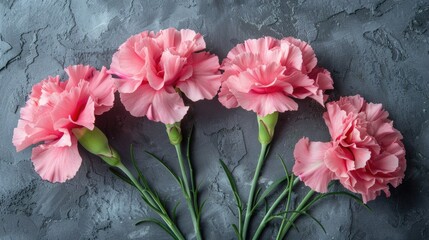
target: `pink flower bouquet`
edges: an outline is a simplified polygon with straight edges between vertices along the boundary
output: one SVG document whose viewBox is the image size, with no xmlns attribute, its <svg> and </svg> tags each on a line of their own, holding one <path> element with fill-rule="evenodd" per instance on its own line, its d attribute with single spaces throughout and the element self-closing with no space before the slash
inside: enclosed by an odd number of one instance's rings
<svg viewBox="0 0 429 240">
<path fill-rule="evenodd" d="M 177 209 L 169 212 L 157 193 L 150 185 L 131 154 L 137 177 L 124 165 L 117 151 L 109 145 L 107 136 L 95 126 L 95 118 L 113 107 L 116 89 L 125 108 L 133 117 L 146 117 L 150 120 L 165 124 L 170 142 L 175 148 L 180 169 L 180 176 L 155 155 L 148 154 L 160 161 L 181 187 L 193 225 L 195 239 L 204 239 L 200 224 L 204 203 L 200 204 L 198 189 L 190 156 L 190 136 L 186 157 L 182 154 L 182 130 L 180 125 L 189 108 L 185 103 L 214 98 L 219 93 L 219 102 L 227 108 L 241 108 L 256 113 L 258 124 L 258 140 L 262 146 L 246 203 L 242 199 L 233 176 L 224 162 L 220 162 L 231 186 L 237 206 L 238 224 L 231 224 L 239 240 L 260 239 L 267 225 L 272 221 L 281 219 L 276 239 L 283 239 L 298 217 L 303 214 L 311 217 L 323 228 L 322 224 L 308 213 L 308 209 L 318 201 L 332 195 L 346 195 L 364 205 L 384 192 L 386 196 L 390 196 L 389 186 L 397 187 L 402 181 L 406 167 L 405 152 L 401 133 L 395 128 L 381 104 L 368 103 L 361 96 L 342 97 L 337 101 L 327 103 L 323 116 L 331 137 L 330 142 L 313 142 L 304 137 L 296 144 L 294 152 L 295 161 L 292 174 L 281 160 L 286 174 L 264 190 L 258 186 L 258 181 L 274 135 L 279 113 L 298 110 L 296 99 L 314 98 L 323 108 L 328 98 L 326 91 L 333 89 L 333 81 L 329 71 L 317 65 L 317 59 L 311 46 L 306 42 L 290 37 L 279 39 L 268 37 L 247 40 L 231 49 L 220 67 L 218 57 L 205 50 L 206 44 L 202 35 L 190 29 L 177 30 L 170 28 L 155 33 L 147 31 L 132 36 L 124 42 L 113 56 L 110 71 L 103 67 L 100 72 L 90 66 L 76 65 L 65 68 L 68 79 L 61 82 L 59 76 L 49 77 L 34 85 L 25 106 L 21 110 L 18 125 L 14 130 L 12 141 L 18 152 L 33 145 L 31 159 L 35 169 L 42 179 L 52 182 L 65 182 L 75 176 L 82 162 L 78 148 L 79 144 L 89 152 L 99 157 L 110 166 L 113 173 L 132 186 L 136 188 L 144 201 L 160 218 L 146 218 L 138 223 L 154 223 L 167 232 L 173 239 L 184 240 L 185 236 L 179 228 L 174 216 Z M 293 210 L 291 201 L 294 186 L 300 181 L 310 188 L 308 193 Z M 253 233 L 249 228 L 252 218 L 265 201 L 267 208 Z M 338 180 L 348 191 L 333 192 L 329 187 L 332 180 Z M 282 204 L 285 210 L 277 211 Z M 275 200 L 268 204 L 268 197 Z"/>
</svg>

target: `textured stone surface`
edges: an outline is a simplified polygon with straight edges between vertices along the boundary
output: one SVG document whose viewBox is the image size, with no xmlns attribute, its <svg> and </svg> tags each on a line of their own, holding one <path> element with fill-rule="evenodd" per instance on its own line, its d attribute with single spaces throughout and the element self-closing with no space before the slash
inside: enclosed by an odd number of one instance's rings
<svg viewBox="0 0 429 240">
<path fill-rule="evenodd" d="M 63 74 L 64 66 L 80 63 L 96 66 L 109 65 L 114 50 L 132 34 L 147 30 L 157 30 L 168 27 L 191 28 L 204 34 L 209 49 L 223 58 L 231 47 L 246 39 L 270 35 L 275 37 L 294 36 L 310 42 L 317 53 L 319 64 L 332 72 L 336 84 L 330 99 L 336 99 L 341 95 L 360 94 L 370 101 L 383 103 L 398 129 L 402 131 L 407 152 L 408 167 L 404 183 L 387 199 L 383 196 L 369 203 L 372 213 L 346 198 L 332 198 L 317 205 L 311 213 L 325 225 L 326 234 L 310 219 L 303 217 L 297 222 L 300 232 L 292 230 L 288 236 L 292 239 L 429 239 L 429 145 L 429 30 L 429 3 L 424 0 L 339 1 L 335 0 L 256 1 L 172 1 L 168 0 L 152 1 L 127 0 L 123 1 L 54 1 L 0 0 L 0 7 L 0 130 L 0 239 L 167 239 L 166 235 L 153 225 L 135 227 L 134 222 L 153 213 L 140 201 L 138 194 L 111 174 L 100 160 L 81 151 L 85 161 L 75 178 L 64 184 L 53 184 L 42 181 L 34 171 L 30 159 L 30 149 L 17 154 L 11 144 L 12 132 L 19 117 L 19 108 L 23 106 L 32 85 L 49 75 Z M 234 239 L 234 234 L 230 224 L 236 222 L 234 202 L 225 177 L 218 163 L 219 158 L 224 159 L 233 171 L 244 196 L 248 191 L 259 148 L 256 138 L 256 123 L 254 114 L 240 109 L 227 110 L 215 100 L 189 104 L 192 108 L 184 122 L 185 130 L 195 124 L 194 159 L 196 163 L 198 181 L 202 184 L 202 199 L 208 199 L 202 221 L 204 233 L 207 239 Z M 163 197 L 173 205 L 181 199 L 183 210 L 178 213 L 180 227 L 187 233 L 192 232 L 192 226 L 178 187 L 159 164 L 145 155 L 144 149 L 163 156 L 177 170 L 174 148 L 170 147 L 162 125 L 129 116 L 120 103 L 116 102 L 114 109 L 99 118 L 97 125 L 104 130 L 126 160 L 129 156 L 129 144 L 134 144 L 140 166 Z M 300 101 L 300 111 L 281 114 L 271 156 L 266 165 L 261 183 L 265 185 L 283 174 L 275 154 L 282 154 L 292 166 L 292 149 L 297 140 L 304 135 L 314 140 L 327 140 L 329 136 L 321 117 L 323 109 L 314 102 Z M 268 240 L 274 228 L 269 228 L 265 235 Z"/>
</svg>

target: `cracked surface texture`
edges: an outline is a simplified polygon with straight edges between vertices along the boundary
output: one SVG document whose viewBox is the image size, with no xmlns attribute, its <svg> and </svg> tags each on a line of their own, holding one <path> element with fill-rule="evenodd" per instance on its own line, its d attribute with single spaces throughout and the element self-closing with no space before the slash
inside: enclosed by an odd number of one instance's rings
<svg viewBox="0 0 429 240">
<path fill-rule="evenodd" d="M 0 0 L 0 125 L 0 239 L 169 239 L 166 235 L 154 225 L 134 226 L 137 221 L 147 216 L 154 216 L 131 188 L 112 175 L 100 160 L 82 151 L 84 162 L 75 178 L 63 184 L 53 184 L 43 181 L 34 171 L 30 159 L 30 148 L 17 154 L 11 142 L 12 132 L 32 85 L 49 75 L 63 75 L 63 68 L 74 63 L 91 64 L 97 68 L 110 65 L 111 57 L 119 45 L 131 35 L 146 30 L 157 30 L 169 27 L 193 29 L 204 34 L 208 49 L 223 58 L 232 47 L 248 38 L 258 38 L 265 35 L 276 37 L 295 36 L 311 43 L 316 52 L 320 65 L 331 71 L 336 89 L 330 93 L 330 99 L 337 99 L 342 95 L 362 94 L 369 102 L 383 103 L 395 125 L 403 134 L 407 153 L 408 167 L 404 183 L 392 191 L 392 196 L 388 200 L 383 196 L 369 203 L 372 213 L 347 198 L 337 197 L 320 202 L 311 212 L 326 227 L 326 235 L 310 218 L 302 217 L 296 222 L 300 232 L 293 230 L 288 235 L 289 239 L 429 239 L 429 80 L 429 3 L 424 0 L 381 0 L 339 1 L 335 0 L 245 1 L 220 0 L 200 1 L 195 0 L 179 1 L 96 0 L 92 1 L 65 0 L 58 1 Z M 198 182 L 201 183 L 201 199 L 208 201 L 201 220 L 205 239 L 235 239 L 231 224 L 236 222 L 236 212 L 232 194 L 217 159 L 222 158 L 233 171 L 244 199 L 246 199 L 259 150 L 256 116 L 241 109 L 227 110 L 215 100 L 190 103 L 191 109 L 182 124 L 186 134 L 195 125 L 193 153 Z M 187 233 L 192 232 L 192 225 L 179 188 L 161 165 L 146 155 L 145 150 L 162 156 L 174 169 L 178 170 L 174 148 L 169 145 L 164 126 L 144 119 L 131 117 L 117 100 L 114 109 L 100 117 L 96 123 L 107 135 L 124 159 L 129 159 L 129 145 L 133 144 L 140 167 L 171 207 L 181 200 L 178 216 L 179 226 Z M 303 135 L 320 142 L 329 139 L 328 131 L 322 119 L 323 108 L 313 101 L 299 101 L 299 111 L 281 114 L 270 156 L 266 163 L 260 183 L 266 186 L 282 175 L 282 166 L 275 155 L 282 154 L 291 168 L 293 146 Z M 277 228 L 269 227 L 262 239 L 271 239 Z M 303 192 L 305 188 L 300 185 L 297 190 Z"/>
</svg>

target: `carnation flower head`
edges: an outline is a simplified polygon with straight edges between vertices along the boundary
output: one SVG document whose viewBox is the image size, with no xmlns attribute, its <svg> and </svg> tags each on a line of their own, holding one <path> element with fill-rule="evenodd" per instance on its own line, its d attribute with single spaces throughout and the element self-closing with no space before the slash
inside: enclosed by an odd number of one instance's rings
<svg viewBox="0 0 429 240">
<path fill-rule="evenodd" d="M 234 108 L 240 106 L 246 110 L 253 111 L 260 116 L 264 116 L 276 112 L 281 112 L 297 110 L 299 105 L 292 98 L 302 99 L 309 97 L 314 99 L 323 105 L 327 98 L 323 91 L 333 88 L 333 82 L 329 72 L 325 69 L 317 67 L 317 60 L 313 50 L 309 44 L 300 40 L 290 37 L 279 40 L 271 37 L 264 37 L 257 39 L 249 39 L 233 48 L 224 60 L 221 67 L 224 71 L 222 79 L 222 83 L 221 90 L 219 94 L 219 100 L 226 108 Z"/>
<path fill-rule="evenodd" d="M 37 173 L 45 180 L 52 182 L 63 182 L 75 176 L 81 164 L 82 160 L 78 151 L 77 140 L 71 131 L 75 128 L 83 128 L 94 129 L 95 115 L 99 115 L 109 110 L 113 105 L 115 88 L 113 80 L 104 67 L 99 71 L 90 66 L 74 65 L 65 69 L 69 79 L 63 82 L 58 77 L 49 77 L 34 85 L 25 106 L 21 110 L 18 125 L 14 130 L 12 141 L 18 152 L 34 144 L 44 142 L 33 148 L 31 159 Z"/>
<path fill-rule="evenodd" d="M 146 31 L 133 36 L 120 46 L 117 52 L 113 55 L 112 62 L 109 72 L 118 76 L 118 89 L 123 105 L 132 115 L 138 117 L 147 116 L 148 119 L 166 124 L 173 124 L 180 121 L 189 109 L 184 103 L 179 92 L 185 94 L 190 100 L 195 101 L 206 99 L 212 99 L 218 92 L 221 82 L 218 57 L 205 51 L 206 44 L 201 34 L 188 29 L 177 30 L 172 27 L 155 33 Z"/>
<path fill-rule="evenodd" d="M 402 181 L 406 167 L 405 152 L 401 133 L 393 127 L 393 122 L 388 119 L 388 112 L 383 109 L 381 104 L 367 103 L 360 95 L 348 97 L 342 97 L 339 101 L 327 103 L 327 111 L 323 116 L 333 141 L 327 143 L 321 142 L 312 142 L 305 138 L 301 139 L 296 145 L 294 152 L 295 160 L 293 171 L 309 187 L 319 192 L 326 192 L 328 183 L 337 178 L 343 186 L 353 192 L 361 194 L 364 202 L 374 199 L 383 192 L 390 197 L 389 184 L 396 188 Z"/>
</svg>

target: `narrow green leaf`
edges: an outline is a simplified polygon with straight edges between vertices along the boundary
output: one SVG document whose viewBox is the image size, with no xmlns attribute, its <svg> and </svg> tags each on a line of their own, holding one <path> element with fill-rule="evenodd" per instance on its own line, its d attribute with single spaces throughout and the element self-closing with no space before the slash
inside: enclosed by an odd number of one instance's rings
<svg viewBox="0 0 429 240">
<path fill-rule="evenodd" d="M 135 187 L 134 183 L 126 176 L 120 172 L 120 171 L 113 167 L 109 167 L 109 169 L 112 173 L 125 182 Z"/>
<path fill-rule="evenodd" d="M 232 224 L 233 229 L 236 235 L 238 240 L 241 240 L 242 238 L 242 237 L 239 231 L 237 226 L 234 224 Z"/>
<path fill-rule="evenodd" d="M 192 139 L 194 128 L 193 124 L 188 135 L 187 141 L 186 152 L 186 156 L 188 165 L 191 189 L 190 190 L 190 195 L 192 196 L 188 196 L 192 199 L 192 204 L 195 212 L 196 212 L 198 219 L 200 216 L 201 211 L 202 209 L 197 205 L 199 205 L 198 200 L 198 192 L 199 186 L 196 185 L 196 180 L 194 175 L 194 171 L 191 158 L 191 151 Z"/>
<path fill-rule="evenodd" d="M 164 166 L 164 168 L 168 170 L 169 173 L 173 176 L 176 181 L 180 184 L 179 178 L 173 171 L 169 166 L 167 166 L 165 162 L 154 154 L 150 152 L 146 151 L 145 152 L 160 163 L 161 163 L 162 166 Z"/>
<path fill-rule="evenodd" d="M 158 207 L 158 206 L 152 204 L 146 197 L 147 196 L 143 196 L 145 195 L 141 193 L 141 196 L 145 203 L 153 210 L 157 213 L 162 214 Z M 149 193 L 150 195 L 151 193 L 147 191 L 143 191 Z M 153 198 L 152 194 L 151 197 Z"/>
<path fill-rule="evenodd" d="M 322 194 L 319 195 L 306 205 L 305 209 L 306 209 L 310 208 L 313 204 L 320 200 L 329 196 L 339 195 L 343 195 L 347 196 L 351 198 L 361 205 L 368 209 L 370 211 L 372 211 L 372 209 L 368 206 L 365 204 L 363 202 L 360 198 L 348 192 L 343 191 L 340 191 L 336 192 L 330 192 Z"/>
<path fill-rule="evenodd" d="M 286 176 L 289 176 L 289 172 L 287 167 L 284 161 L 284 158 L 282 156 L 278 155 L 279 158 L 284 169 Z"/>
<path fill-rule="evenodd" d="M 201 211 L 204 207 L 207 202 L 207 200 L 204 200 L 200 206 L 199 207 L 199 212 L 201 212 Z"/>
<path fill-rule="evenodd" d="M 286 202 L 285 211 L 288 211 L 289 209 L 291 198 L 293 185 L 294 179 L 294 175 L 292 174 L 291 174 L 289 179 L 288 177 L 288 194 Z M 285 213 L 284 216 L 285 219 L 287 217 L 287 213 Z"/>
<path fill-rule="evenodd" d="M 130 148 L 130 156 L 132 163 L 138 174 L 138 178 L 145 188 L 149 188 L 149 187 L 148 183 L 146 179 L 143 175 L 137 164 L 137 162 L 135 158 L 133 143 L 132 145 L 131 143 Z"/>
<path fill-rule="evenodd" d="M 262 189 L 261 187 L 258 187 L 254 196 L 253 203 L 256 203 L 260 193 Z M 252 208 L 252 212 L 253 210 L 254 209 L 256 205 L 252 206 L 251 206 Z"/>
<path fill-rule="evenodd" d="M 288 219 L 284 219 L 284 221 L 291 223 L 292 227 L 296 229 L 298 233 L 299 232 L 300 232 L 298 228 L 294 223 L 295 222 L 293 222 Z M 283 228 L 279 229 L 279 232 L 282 232 L 283 230 Z M 278 218 L 282 218 L 279 216 L 275 217 Z M 270 221 L 272 220 L 271 218 Z"/>
<path fill-rule="evenodd" d="M 270 193 L 282 184 L 287 181 L 288 177 L 284 177 L 280 179 L 279 179 L 274 182 L 267 188 L 265 190 L 261 195 L 256 202 L 256 203 L 253 208 L 252 211 L 256 209 L 266 198 Z"/>
<path fill-rule="evenodd" d="M 148 218 L 140 221 L 135 224 L 136 226 L 139 225 L 146 223 L 152 223 L 158 225 L 160 227 L 172 237 L 174 238 L 172 239 L 178 239 L 174 234 L 168 227 L 167 225 L 156 219 L 152 218 Z"/>
<path fill-rule="evenodd" d="M 242 206 L 241 199 L 239 195 L 237 186 L 234 178 L 232 174 L 229 170 L 225 163 L 221 160 L 220 161 L 221 165 L 225 173 L 226 174 L 231 187 L 234 194 L 235 199 L 237 204 L 237 206 Z"/>
<path fill-rule="evenodd" d="M 241 212 L 243 209 L 242 201 L 241 201 L 240 197 L 237 192 L 233 192 L 235 200 L 236 200 L 237 207 L 238 207 Z"/>
<path fill-rule="evenodd" d="M 306 215 L 311 218 L 321 227 L 325 234 L 327 233 L 324 227 L 321 223 L 320 221 L 315 218 L 310 214 L 306 212 L 303 212 L 304 215 Z"/>
<path fill-rule="evenodd" d="M 302 214 L 303 212 L 304 211 L 290 210 L 288 211 L 282 211 L 275 214 L 273 214 L 273 216 L 278 217 L 285 218 L 281 215 L 283 215 L 287 213 L 298 213 Z"/>
<path fill-rule="evenodd" d="M 187 149 L 186 153 L 189 170 L 190 173 L 191 187 L 192 190 L 196 190 L 195 178 L 193 172 L 193 168 L 191 160 L 191 145 L 193 133 L 194 126 L 192 125 L 190 132 L 188 136 L 187 143 Z"/>
<path fill-rule="evenodd" d="M 172 217 L 173 221 L 176 221 L 177 215 L 176 216 L 177 209 L 180 204 L 180 201 L 178 201 L 173 209 L 172 213 Z"/>
<path fill-rule="evenodd" d="M 184 184 L 184 180 L 180 177 L 178 177 L 179 185 L 182 191 L 182 192 L 185 197 L 185 198 L 189 198 L 188 193 L 187 194 L 186 189 Z"/>
</svg>

